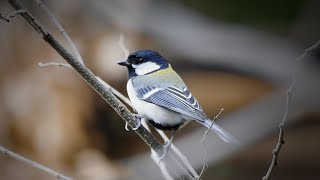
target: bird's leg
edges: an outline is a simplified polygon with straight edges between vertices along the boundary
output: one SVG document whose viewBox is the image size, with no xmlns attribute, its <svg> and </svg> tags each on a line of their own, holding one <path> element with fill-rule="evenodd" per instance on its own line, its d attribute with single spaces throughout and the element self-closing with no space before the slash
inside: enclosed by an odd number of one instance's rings
<svg viewBox="0 0 320 180">
<path fill-rule="evenodd" d="M 169 151 L 170 150 L 173 139 L 176 132 L 176 130 L 174 130 L 169 140 L 170 141 L 168 141 L 163 145 L 164 151 L 163 155 L 159 158 L 159 163 L 164 157 L 165 159 L 165 157 Z"/>
<path fill-rule="evenodd" d="M 141 125 L 141 118 L 144 118 L 143 115 L 139 114 L 133 114 L 136 119 L 137 119 L 138 123 L 136 126 L 131 129 L 133 130 L 137 130 Z M 129 130 L 128 126 L 129 126 L 128 122 L 126 122 L 125 127 L 125 128 L 128 132 Z"/>
<path fill-rule="evenodd" d="M 132 128 L 133 130 L 137 130 L 141 125 L 141 119 L 143 118 L 147 120 L 150 119 L 150 118 L 144 115 L 140 114 L 133 114 L 136 118 L 138 121 L 138 125 L 137 123 L 136 127 Z"/>
</svg>

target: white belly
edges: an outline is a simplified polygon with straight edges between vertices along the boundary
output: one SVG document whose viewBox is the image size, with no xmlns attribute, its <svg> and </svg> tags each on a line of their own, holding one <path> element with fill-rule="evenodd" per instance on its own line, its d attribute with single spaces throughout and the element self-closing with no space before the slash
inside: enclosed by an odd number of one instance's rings
<svg viewBox="0 0 320 180">
<path fill-rule="evenodd" d="M 175 125 L 180 124 L 184 121 L 181 115 L 181 114 L 159 106 L 139 99 L 137 96 L 135 91 L 132 85 L 132 79 L 130 79 L 127 84 L 127 90 L 129 98 L 138 114 L 141 114 L 146 116 L 153 120 L 154 122 L 167 125 Z"/>
</svg>

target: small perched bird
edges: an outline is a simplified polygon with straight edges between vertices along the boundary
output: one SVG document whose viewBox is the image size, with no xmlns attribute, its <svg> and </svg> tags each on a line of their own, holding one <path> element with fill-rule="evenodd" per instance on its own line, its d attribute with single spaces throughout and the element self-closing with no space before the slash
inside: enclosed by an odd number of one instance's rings
<svg viewBox="0 0 320 180">
<path fill-rule="evenodd" d="M 237 144 L 238 142 L 235 138 L 208 118 L 204 112 L 196 99 L 190 92 L 181 78 L 172 68 L 165 58 L 164 58 L 157 52 L 150 50 L 141 50 L 131 53 L 126 60 L 118 63 L 119 65 L 126 66 L 128 70 L 129 79 L 127 85 L 127 91 L 129 98 L 138 114 L 137 117 L 145 119 L 157 129 L 166 130 L 172 130 L 173 134 L 170 140 L 167 144 L 170 144 L 173 138 L 174 133 L 181 127 L 188 122 L 194 120 L 217 133 L 224 141 Z"/>
</svg>

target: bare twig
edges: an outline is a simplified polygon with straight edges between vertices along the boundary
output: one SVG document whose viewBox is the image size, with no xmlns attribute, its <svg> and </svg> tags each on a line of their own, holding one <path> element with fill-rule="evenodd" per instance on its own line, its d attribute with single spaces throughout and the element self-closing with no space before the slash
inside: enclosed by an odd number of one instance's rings
<svg viewBox="0 0 320 180">
<path fill-rule="evenodd" d="M 151 151 L 151 157 L 153 161 L 157 164 L 165 180 L 174 180 L 173 176 L 172 178 L 166 167 L 164 163 L 158 163 L 159 161 L 158 155 L 152 150 Z"/>
<path fill-rule="evenodd" d="M 305 50 L 304 53 L 299 56 L 296 60 L 299 61 L 303 60 L 305 57 L 311 55 L 315 52 L 319 52 L 320 50 L 320 40 L 313 45 Z"/>
<path fill-rule="evenodd" d="M 38 62 L 38 66 L 42 68 L 45 67 L 51 66 L 55 66 L 66 67 L 70 68 L 72 67 L 68 64 L 62 63 L 52 62 L 46 63 Z"/>
<path fill-rule="evenodd" d="M 287 91 L 287 97 L 285 111 L 283 118 L 280 124 L 279 125 L 279 135 L 277 144 L 275 148 L 272 152 L 272 160 L 269 168 L 266 174 L 262 179 L 263 180 L 268 180 L 270 177 L 275 167 L 279 164 L 278 161 L 279 154 L 281 150 L 283 144 L 285 143 L 284 138 L 285 131 L 284 126 L 285 128 L 285 122 L 287 118 L 290 101 L 292 90 L 294 86 L 294 81 L 293 79 L 290 87 Z"/>
<path fill-rule="evenodd" d="M 294 86 L 294 78 L 292 78 L 292 81 L 290 86 L 287 91 L 287 97 L 285 111 L 283 118 L 280 124 L 279 125 L 279 133 L 278 140 L 277 144 L 275 148 L 272 152 L 272 160 L 268 170 L 266 174 L 262 179 L 263 180 L 269 180 L 273 171 L 278 164 L 279 164 L 278 160 L 279 156 L 282 146 L 285 142 L 284 140 L 285 130 L 285 122 L 287 118 L 290 102 L 292 90 Z M 296 58 L 297 61 L 301 61 L 302 60 L 307 56 L 312 55 L 315 53 L 320 51 L 320 40 L 313 45 L 305 50 L 303 54 Z"/>
<path fill-rule="evenodd" d="M 69 36 L 64 30 L 57 19 L 49 9 L 43 4 L 41 0 L 35 0 L 35 1 L 39 7 L 43 8 L 44 10 L 48 15 L 53 22 L 59 30 L 60 32 L 65 38 L 71 47 L 71 48 L 73 52 L 76 57 L 77 60 L 84 64 L 83 60 L 75 45 Z"/>
<path fill-rule="evenodd" d="M 207 157 L 206 159 L 207 153 L 205 143 L 206 142 L 204 142 L 207 135 L 213 125 L 220 115 L 224 110 L 224 108 L 221 108 L 221 110 L 219 112 L 214 118 L 212 122 L 210 127 L 208 128 L 207 129 L 204 134 L 201 140 L 201 143 L 203 147 L 204 156 L 203 157 L 203 166 L 198 178 L 199 179 L 201 179 L 202 176 L 208 167 L 207 160 L 206 162 Z"/>
<path fill-rule="evenodd" d="M 134 111 L 135 110 L 134 107 L 129 99 L 123 95 L 115 89 L 113 88 L 108 84 L 102 80 L 100 79 L 107 87 L 112 89 L 111 91 L 121 99 L 127 104 L 132 107 Z M 124 41 L 124 37 L 123 34 L 120 34 L 118 42 L 118 45 L 122 51 L 124 55 L 124 58 L 127 58 L 129 55 L 129 51 L 125 45 Z M 145 123 L 146 126 L 145 126 L 150 132 L 150 129 L 148 129 L 148 124 Z"/>
<path fill-rule="evenodd" d="M 208 168 L 208 164 L 206 160 L 206 155 L 207 155 L 205 143 L 203 142 L 201 142 L 203 147 L 204 156 L 203 157 L 203 166 L 199 175 L 199 176 L 198 180 L 201 180 L 201 178 L 207 169 Z"/>
<path fill-rule="evenodd" d="M 45 172 L 54 176 L 58 179 L 63 180 L 72 180 L 71 178 L 57 172 L 51 169 L 36 162 L 30 160 L 9 150 L 1 146 L 0 147 L 0 152 L 6 155 L 19 161 L 29 165 L 35 168 Z"/>
<path fill-rule="evenodd" d="M 224 110 L 224 108 L 221 108 L 221 109 L 217 115 L 216 115 L 212 121 L 211 126 L 208 128 L 207 129 L 204 134 L 201 140 L 202 143 L 205 139 L 208 133 L 213 125 L 220 115 Z"/>
<path fill-rule="evenodd" d="M 8 22 L 10 22 L 10 20 L 5 16 L 3 16 L 0 12 L 0 19 L 2 19 Z"/>
<path fill-rule="evenodd" d="M 18 10 L 14 11 L 4 16 L 1 14 L 0 15 L 0 19 L 2 19 L 8 22 L 10 22 L 10 18 L 12 18 L 17 15 L 19 14 L 26 13 L 26 11 L 24 10 Z"/>
<path fill-rule="evenodd" d="M 119 37 L 118 45 L 121 49 L 124 54 L 124 56 L 126 59 L 129 55 L 129 51 L 126 47 L 124 42 L 124 38 L 123 34 L 120 34 L 120 39 Z"/>
</svg>

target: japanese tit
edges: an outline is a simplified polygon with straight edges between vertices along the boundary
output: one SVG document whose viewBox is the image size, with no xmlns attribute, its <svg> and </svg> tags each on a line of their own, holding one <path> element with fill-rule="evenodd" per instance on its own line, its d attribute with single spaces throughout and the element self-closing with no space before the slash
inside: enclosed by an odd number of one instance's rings
<svg viewBox="0 0 320 180">
<path fill-rule="evenodd" d="M 127 83 L 127 91 L 129 98 L 140 117 L 144 118 L 157 129 L 176 131 L 185 124 L 193 120 L 214 131 L 221 138 L 226 142 L 239 144 L 238 142 L 234 137 L 208 118 L 194 96 L 190 92 L 181 78 L 172 68 L 165 58 L 164 58 L 157 52 L 150 50 L 140 50 L 130 54 L 126 60 L 118 63 L 119 65 L 126 66 L 128 70 L 129 79 Z"/>
</svg>

